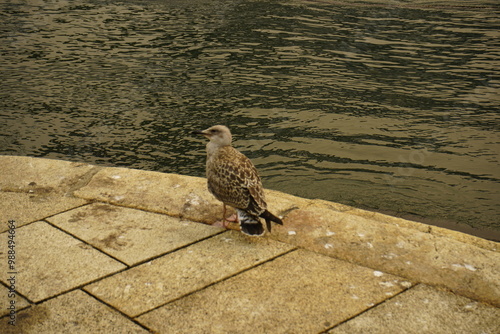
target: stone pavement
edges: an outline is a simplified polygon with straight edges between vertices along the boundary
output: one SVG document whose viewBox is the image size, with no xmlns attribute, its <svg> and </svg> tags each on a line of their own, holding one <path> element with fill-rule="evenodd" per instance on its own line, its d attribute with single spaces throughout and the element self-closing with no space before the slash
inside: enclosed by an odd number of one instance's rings
<svg viewBox="0 0 500 334">
<path fill-rule="evenodd" d="M 0 333 L 340 333 L 500 333 L 500 256 L 497 243 L 456 232 L 320 200 L 308 200 L 273 191 L 267 191 L 270 210 L 284 217 L 284 226 L 274 226 L 273 233 L 261 238 L 248 237 L 234 230 L 225 230 L 205 224 L 221 218 L 221 206 L 208 192 L 203 178 L 26 157 L 0 156 L 0 282 Z"/>
</svg>

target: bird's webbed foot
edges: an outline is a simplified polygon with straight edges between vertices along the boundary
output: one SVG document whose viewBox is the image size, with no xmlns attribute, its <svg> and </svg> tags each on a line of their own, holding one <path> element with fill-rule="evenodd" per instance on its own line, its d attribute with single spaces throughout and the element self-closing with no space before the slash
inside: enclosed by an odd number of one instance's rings
<svg viewBox="0 0 500 334">
<path fill-rule="evenodd" d="M 212 225 L 212 226 L 217 227 L 221 227 L 227 229 L 238 229 L 234 227 L 234 223 L 239 224 L 238 216 L 235 214 L 232 215 L 219 221 L 214 222 Z"/>
</svg>

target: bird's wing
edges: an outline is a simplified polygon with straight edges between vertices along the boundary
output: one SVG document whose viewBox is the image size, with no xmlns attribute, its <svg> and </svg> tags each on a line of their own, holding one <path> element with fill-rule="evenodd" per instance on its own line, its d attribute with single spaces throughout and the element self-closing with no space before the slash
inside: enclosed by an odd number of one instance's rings
<svg viewBox="0 0 500 334">
<path fill-rule="evenodd" d="M 213 166 L 207 169 L 208 184 L 209 190 L 213 193 L 215 197 L 227 204 L 247 211 L 253 214 L 258 215 L 267 208 L 260 178 L 255 167 L 247 157 L 232 147 L 228 146 L 220 149 L 218 154 L 213 161 Z"/>
<path fill-rule="evenodd" d="M 208 187 L 211 193 L 219 200 L 234 207 L 241 208 L 245 208 L 249 202 L 249 195 L 248 190 L 244 187 L 240 175 L 238 163 L 234 160 L 238 157 L 234 153 L 222 147 L 207 166 L 207 171 Z"/>
<path fill-rule="evenodd" d="M 245 166 L 245 176 L 244 186 L 248 191 L 251 198 L 248 206 L 247 207 L 247 211 L 255 215 L 260 215 L 265 209 L 266 211 L 267 206 L 261 180 L 255 167 L 251 161 L 245 156 L 242 154 L 240 155 L 245 159 L 242 159 Z"/>
</svg>

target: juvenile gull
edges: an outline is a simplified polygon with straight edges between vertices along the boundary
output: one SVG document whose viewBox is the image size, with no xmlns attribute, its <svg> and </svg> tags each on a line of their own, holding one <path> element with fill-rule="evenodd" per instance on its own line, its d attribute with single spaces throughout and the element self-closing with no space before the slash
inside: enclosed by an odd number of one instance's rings
<svg viewBox="0 0 500 334">
<path fill-rule="evenodd" d="M 226 211 L 226 204 L 235 208 L 237 212 L 235 220 L 239 223 L 242 232 L 249 235 L 256 236 L 264 234 L 264 227 L 260 220 L 260 216 L 265 219 L 268 230 L 271 231 L 271 221 L 283 225 L 282 221 L 267 210 L 267 206 L 260 178 L 255 167 L 247 157 L 231 146 L 232 136 L 228 128 L 221 125 L 215 125 L 205 130 L 192 132 L 195 134 L 199 134 L 204 136 L 210 140 L 206 147 L 207 149 L 206 174 L 208 181 L 208 190 L 219 200 L 223 203 L 224 220 Z"/>
</svg>

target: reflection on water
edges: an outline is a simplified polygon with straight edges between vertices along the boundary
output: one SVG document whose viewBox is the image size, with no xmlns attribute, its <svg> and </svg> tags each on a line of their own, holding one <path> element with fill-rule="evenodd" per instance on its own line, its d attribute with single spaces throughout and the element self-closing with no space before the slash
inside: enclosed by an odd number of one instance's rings
<svg viewBox="0 0 500 334">
<path fill-rule="evenodd" d="M 497 4 L 484 8 L 432 8 L 348 5 L 323 1 L 256 1 L 204 0 L 157 2 L 133 1 L 68 1 L 60 0 L 0 1 L 3 26 L 0 32 L 2 87 L 0 94 L 0 153 L 37 156 L 202 176 L 204 172 L 204 144 L 188 133 L 217 123 L 230 125 L 239 148 L 255 161 L 267 187 L 310 198 L 320 198 L 363 207 L 454 221 L 489 230 L 490 238 L 498 230 L 499 164 L 500 18 Z"/>
</svg>

